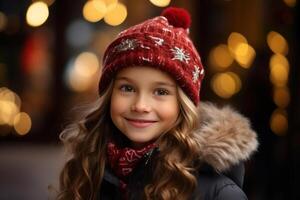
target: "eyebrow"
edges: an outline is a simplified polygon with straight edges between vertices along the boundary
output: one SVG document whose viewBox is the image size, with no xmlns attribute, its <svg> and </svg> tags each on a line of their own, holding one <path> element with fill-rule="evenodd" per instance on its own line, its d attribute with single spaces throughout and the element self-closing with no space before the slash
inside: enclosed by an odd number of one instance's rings
<svg viewBox="0 0 300 200">
<path fill-rule="evenodd" d="M 166 86 L 175 87 L 176 87 L 176 85 L 168 82 L 156 81 L 155 80 L 154 85 Z M 121 80 L 125 80 L 129 82 L 135 82 L 133 80 L 127 77 L 116 77 L 116 81 Z"/>
</svg>

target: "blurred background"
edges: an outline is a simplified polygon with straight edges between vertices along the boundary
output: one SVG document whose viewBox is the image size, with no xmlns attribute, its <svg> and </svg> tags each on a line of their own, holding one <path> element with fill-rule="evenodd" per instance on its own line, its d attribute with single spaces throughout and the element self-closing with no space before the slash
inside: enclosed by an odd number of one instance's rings
<svg viewBox="0 0 300 200">
<path fill-rule="evenodd" d="M 253 128 L 258 134 L 260 146 L 252 160 L 246 163 L 246 172 L 244 189 L 250 200 L 272 199 L 273 200 L 300 199 L 299 189 L 300 169 L 300 100 L 299 37 L 299 2 L 294 0 L 81 0 L 0 0 L 0 200 L 48 199 L 57 185 L 59 172 L 66 157 L 59 139 L 59 134 L 74 117 L 71 111 L 75 106 L 88 104 L 97 98 L 97 85 L 101 72 L 103 51 L 121 30 L 160 14 L 165 6 L 177 6 L 186 8 L 191 14 L 192 20 L 190 35 L 201 56 L 206 69 L 206 75 L 201 92 L 202 101 L 212 101 L 219 105 L 231 105 L 250 118 Z"/>
</svg>

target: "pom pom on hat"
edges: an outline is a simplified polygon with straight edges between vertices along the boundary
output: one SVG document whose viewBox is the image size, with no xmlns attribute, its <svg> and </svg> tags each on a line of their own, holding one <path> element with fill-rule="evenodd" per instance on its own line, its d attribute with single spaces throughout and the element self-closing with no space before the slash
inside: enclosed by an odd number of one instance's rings
<svg viewBox="0 0 300 200">
<path fill-rule="evenodd" d="M 190 15 L 188 11 L 182 8 L 170 7 L 169 7 L 164 10 L 163 11 L 161 15 L 167 18 L 170 25 L 172 25 L 175 27 L 180 27 L 186 29 L 190 27 L 191 23 L 191 19 Z"/>
</svg>

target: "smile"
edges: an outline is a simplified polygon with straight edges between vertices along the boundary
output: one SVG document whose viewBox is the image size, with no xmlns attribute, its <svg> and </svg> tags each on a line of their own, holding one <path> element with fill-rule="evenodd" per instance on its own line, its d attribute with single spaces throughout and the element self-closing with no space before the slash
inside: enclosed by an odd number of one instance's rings
<svg viewBox="0 0 300 200">
<path fill-rule="evenodd" d="M 145 128 L 152 125 L 153 124 L 157 122 L 158 121 L 153 120 L 149 120 L 137 119 L 133 119 L 125 118 L 128 123 L 134 127 L 139 128 Z"/>
</svg>

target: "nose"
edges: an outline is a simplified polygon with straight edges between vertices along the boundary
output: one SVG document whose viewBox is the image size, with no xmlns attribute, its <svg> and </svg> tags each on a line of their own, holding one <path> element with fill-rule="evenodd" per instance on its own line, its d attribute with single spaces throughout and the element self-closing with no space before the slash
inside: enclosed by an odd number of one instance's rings
<svg viewBox="0 0 300 200">
<path fill-rule="evenodd" d="M 151 111 L 151 107 L 149 98 L 148 98 L 144 95 L 138 95 L 135 99 L 133 103 L 132 102 L 131 110 L 135 112 L 149 112 Z"/>
</svg>

